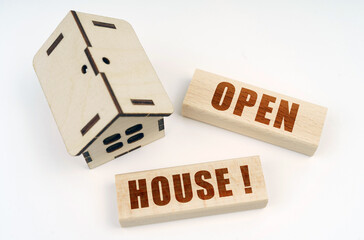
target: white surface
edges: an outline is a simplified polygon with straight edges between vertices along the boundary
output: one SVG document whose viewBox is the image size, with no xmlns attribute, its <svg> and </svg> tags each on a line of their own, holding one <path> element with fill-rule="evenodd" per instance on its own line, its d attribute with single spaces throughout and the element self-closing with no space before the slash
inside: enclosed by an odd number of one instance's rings
<svg viewBox="0 0 364 240">
<path fill-rule="evenodd" d="M 363 136 L 363 111 L 362 102 L 364 83 L 364 5 L 363 1 L 268 1 L 182 1 L 178 3 L 170 1 L 82 1 L 75 3 L 71 1 L 6 1 L 0 0 L 0 76 L 2 85 L 0 89 L 1 118 L 0 219 L 0 239 L 198 239 L 364 239 L 363 218 L 364 211 Z M 35 53 L 70 9 L 124 19 L 131 23 L 175 106 L 175 113 L 166 120 L 166 137 L 141 149 L 90 171 L 82 157 L 71 158 L 67 153 L 33 69 L 32 60 Z M 118 223 L 114 174 L 246 156 L 261 155 L 269 198 L 268 206 L 264 209 L 129 228 L 121 228 Z M 182 117 L 180 112 L 182 101 L 193 72 L 196 67 L 218 74 L 325 106 L 329 109 L 319 148 L 314 156 L 310 157 Z"/>
</svg>

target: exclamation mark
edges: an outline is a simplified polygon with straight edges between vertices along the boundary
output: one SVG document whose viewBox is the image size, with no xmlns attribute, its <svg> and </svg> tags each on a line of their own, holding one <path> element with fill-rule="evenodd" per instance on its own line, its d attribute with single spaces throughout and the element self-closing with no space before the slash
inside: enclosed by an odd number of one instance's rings
<svg viewBox="0 0 364 240">
<path fill-rule="evenodd" d="M 249 172 L 248 165 L 243 165 L 245 166 L 240 166 L 241 171 L 245 187 L 245 193 L 248 194 L 252 193 L 252 190 L 250 182 Z"/>
</svg>

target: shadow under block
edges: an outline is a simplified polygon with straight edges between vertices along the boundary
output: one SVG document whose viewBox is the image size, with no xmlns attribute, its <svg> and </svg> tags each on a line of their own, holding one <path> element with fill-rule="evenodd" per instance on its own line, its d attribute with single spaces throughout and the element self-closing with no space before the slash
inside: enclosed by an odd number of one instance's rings
<svg viewBox="0 0 364 240">
<path fill-rule="evenodd" d="M 211 162 L 175 167 L 117 175 L 115 176 L 119 221 L 122 226 L 132 226 L 173 220 L 252 209 L 263 208 L 267 205 L 268 200 L 266 188 L 259 156 L 253 156 L 242 158 Z"/>
<path fill-rule="evenodd" d="M 325 119 L 327 108 L 323 107 L 277 93 L 263 89 L 241 82 L 233 80 L 201 70 L 196 70 L 183 102 L 182 115 L 197 120 L 270 143 L 311 156 L 317 149 Z"/>
<path fill-rule="evenodd" d="M 173 111 L 173 106 L 131 25 L 123 20 L 70 11 L 36 54 L 33 61 L 33 65 L 68 152 L 72 155 L 83 154 L 90 167 L 95 167 L 120 155 L 164 136 L 164 131 L 159 129 L 164 116 L 169 116 Z M 111 152 L 106 152 L 107 146 L 103 144 L 103 140 L 113 134 L 121 133 L 121 141 L 127 141 L 125 130 L 137 124 L 143 124 L 143 141 L 130 144 L 123 142 L 123 147 Z"/>
</svg>

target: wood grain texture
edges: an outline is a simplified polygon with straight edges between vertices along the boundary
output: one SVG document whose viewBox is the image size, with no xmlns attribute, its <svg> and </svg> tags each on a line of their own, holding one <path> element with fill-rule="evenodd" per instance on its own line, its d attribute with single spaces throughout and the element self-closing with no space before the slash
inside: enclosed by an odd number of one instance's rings
<svg viewBox="0 0 364 240">
<path fill-rule="evenodd" d="M 327 108 L 247 84 L 201 70 L 196 70 L 183 102 L 182 115 L 197 120 L 261 140 L 292 150 L 308 155 L 313 155 L 319 144 L 320 138 L 326 115 Z"/>
<path fill-rule="evenodd" d="M 102 156 L 93 156 L 93 149 L 103 147 L 102 145 L 87 149 L 93 144 L 100 144 L 96 139 L 102 135 L 108 127 L 116 123 L 116 119 L 120 117 L 135 119 L 136 116 L 169 116 L 173 111 L 173 107 L 131 25 L 123 20 L 70 11 L 34 57 L 33 64 L 41 85 L 68 151 L 72 155 L 78 155 L 86 151 L 91 155 L 92 162 L 98 162 Z M 146 99 L 154 104 L 133 104 L 130 99 Z M 117 125 L 121 130 L 131 126 L 130 120 L 123 121 L 129 126 L 120 126 L 121 120 L 117 120 Z M 145 136 L 146 139 L 158 139 L 163 132 L 156 131 L 157 136 Z M 151 121 L 156 123 L 156 127 L 158 131 L 158 119 Z M 146 118 L 147 123 L 152 118 Z M 110 157 L 105 155 L 107 161 Z M 94 116 L 98 116 L 96 122 Z"/>
<path fill-rule="evenodd" d="M 68 151 L 72 155 L 77 155 L 83 152 L 85 146 L 93 140 L 118 114 L 111 97 L 100 75 L 95 75 L 85 52 L 87 45 L 72 14 L 70 12 L 63 20 L 50 37 L 44 44 L 34 57 L 33 64 L 39 80 L 58 127 Z M 80 132 L 97 113 L 101 119 L 84 135 Z M 46 51 L 61 32 L 63 35 L 63 39 L 52 52 L 48 57 Z M 88 66 L 88 71 L 84 74 L 81 70 L 83 65 Z"/>
<path fill-rule="evenodd" d="M 90 51 L 98 67 L 99 71 L 105 73 L 124 114 L 150 114 L 168 116 L 173 112 L 173 107 L 166 92 L 163 87 L 133 28 L 128 22 L 118 19 L 105 17 L 77 12 L 80 21 L 92 45 Z M 153 101 L 155 105 L 134 105 L 129 99 L 149 99 Z M 114 25 L 116 29 L 96 26 L 94 25 L 93 21 L 106 23 Z M 102 59 L 105 57 L 110 60 L 110 64 L 105 64 Z"/>
<path fill-rule="evenodd" d="M 204 163 L 146 171 L 116 175 L 115 177 L 117 196 L 117 200 L 120 224 L 123 226 L 130 226 L 160 222 L 236 211 L 262 208 L 267 205 L 268 199 L 260 160 L 258 156 L 241 158 Z M 249 177 L 249 181 L 245 179 Z"/>
</svg>

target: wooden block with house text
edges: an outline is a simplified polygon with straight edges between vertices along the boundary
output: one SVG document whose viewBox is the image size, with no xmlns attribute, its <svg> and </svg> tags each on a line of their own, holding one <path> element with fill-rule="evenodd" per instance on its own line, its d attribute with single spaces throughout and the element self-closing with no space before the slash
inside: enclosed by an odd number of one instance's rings
<svg viewBox="0 0 364 240">
<path fill-rule="evenodd" d="M 92 168 L 138 148 L 164 136 L 164 124 L 163 117 L 168 116 L 173 112 L 173 107 L 152 65 L 131 25 L 124 20 L 70 11 L 40 49 L 34 57 L 33 64 L 41 85 L 67 149 L 71 155 L 83 154 L 89 167 Z"/>
<path fill-rule="evenodd" d="M 260 88 L 201 70 L 196 70 L 183 102 L 182 114 L 187 117 L 217 126 L 232 131 L 308 155 L 313 155 L 319 144 L 321 134 L 325 119 L 327 108 L 274 92 Z"/>
<path fill-rule="evenodd" d="M 117 201 L 120 225 L 124 226 L 129 226 L 153 223 L 229 212 L 261 208 L 266 207 L 268 200 L 266 188 L 259 156 L 249 157 L 174 167 L 140 172 L 121 174 L 115 176 L 117 196 Z"/>
</svg>

